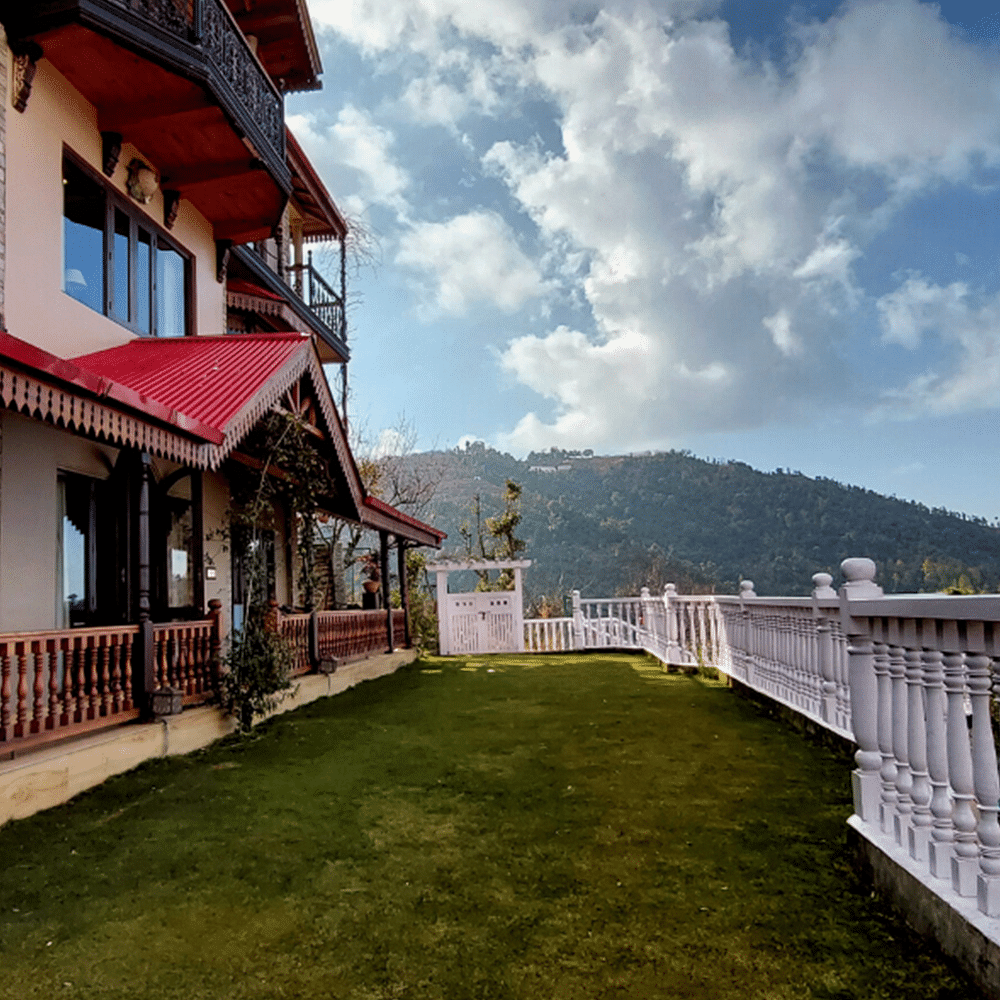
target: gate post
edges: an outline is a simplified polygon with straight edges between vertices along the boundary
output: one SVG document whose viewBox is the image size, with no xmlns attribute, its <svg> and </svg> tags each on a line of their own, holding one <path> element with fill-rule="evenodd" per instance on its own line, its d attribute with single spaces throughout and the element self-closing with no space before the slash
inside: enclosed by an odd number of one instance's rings
<svg viewBox="0 0 1000 1000">
<path fill-rule="evenodd" d="M 572 597 L 573 637 L 575 649 L 582 650 L 585 648 L 583 616 L 581 602 L 581 595 L 579 590 L 572 590 Z"/>
<path fill-rule="evenodd" d="M 451 655 L 451 625 L 449 616 L 448 589 L 448 578 L 449 574 L 447 570 L 437 570 L 436 575 L 436 593 L 438 620 L 439 642 L 439 655 Z"/>
<path fill-rule="evenodd" d="M 523 652 L 525 649 L 522 580 L 520 567 L 514 567 L 514 612 L 515 646 L 517 651 Z"/>
</svg>

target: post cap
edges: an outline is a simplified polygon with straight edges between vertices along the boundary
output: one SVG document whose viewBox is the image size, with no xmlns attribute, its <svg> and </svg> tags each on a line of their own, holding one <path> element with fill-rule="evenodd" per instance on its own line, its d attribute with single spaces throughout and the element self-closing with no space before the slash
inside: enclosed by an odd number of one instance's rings
<svg viewBox="0 0 1000 1000">
<path fill-rule="evenodd" d="M 836 592 L 831 586 L 833 579 L 832 575 L 824 572 L 813 574 L 812 579 L 814 586 L 812 597 L 817 598 L 836 598 Z"/>
<path fill-rule="evenodd" d="M 754 591 L 754 582 L 750 580 L 740 580 L 740 596 L 748 598 L 757 596 Z"/>
<path fill-rule="evenodd" d="M 875 562 L 868 558 L 862 557 L 846 558 L 841 564 L 841 570 L 845 580 L 842 590 L 850 598 L 879 597 L 883 595 L 882 588 L 874 583 L 877 570 Z"/>
</svg>

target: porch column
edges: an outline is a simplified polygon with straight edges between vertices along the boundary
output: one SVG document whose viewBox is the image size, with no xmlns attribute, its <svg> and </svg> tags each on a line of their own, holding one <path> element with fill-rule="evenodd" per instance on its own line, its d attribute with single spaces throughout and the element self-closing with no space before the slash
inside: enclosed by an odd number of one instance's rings
<svg viewBox="0 0 1000 1000">
<path fill-rule="evenodd" d="M 404 613 L 404 627 L 403 644 L 404 648 L 410 648 L 412 644 L 409 619 L 409 597 L 406 567 L 406 557 L 407 547 L 403 538 L 397 536 L 398 571 L 400 586 L 401 605 Z"/>
<path fill-rule="evenodd" d="M 152 710 L 152 695 L 155 688 L 155 653 L 153 629 L 150 612 L 150 481 L 152 474 L 150 455 L 146 452 L 140 454 L 140 473 L 137 526 L 138 536 L 138 591 L 139 631 L 137 636 L 133 677 L 134 702 L 139 708 L 142 716 L 148 718 Z"/>
<path fill-rule="evenodd" d="M 380 569 L 381 573 L 383 605 L 386 616 L 386 628 L 388 647 L 388 652 L 392 652 L 394 648 L 394 642 L 389 580 L 388 541 L 388 532 L 381 529 L 379 533 L 380 541 Z"/>
</svg>

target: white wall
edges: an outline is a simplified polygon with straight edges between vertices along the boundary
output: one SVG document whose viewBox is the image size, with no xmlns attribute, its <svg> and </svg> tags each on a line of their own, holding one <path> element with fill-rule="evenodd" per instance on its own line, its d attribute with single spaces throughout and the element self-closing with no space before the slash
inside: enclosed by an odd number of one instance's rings
<svg viewBox="0 0 1000 1000">
<path fill-rule="evenodd" d="M 116 449 L 67 433 L 10 411 L 0 411 L 0 431 L 2 438 L 0 471 L 0 632 L 48 629 L 55 627 L 56 617 L 57 476 L 60 469 L 103 479 L 107 477 L 117 455 Z"/>
<path fill-rule="evenodd" d="M 96 111 L 44 57 L 39 63 L 28 106 L 23 115 L 9 109 L 6 119 L 7 130 L 6 171 L 7 188 L 5 314 L 8 332 L 64 358 L 123 344 L 135 335 L 62 292 L 62 254 L 63 204 L 62 161 L 64 144 L 97 171 L 101 171 L 102 151 Z M 224 333 L 225 287 L 216 281 L 214 236 L 211 224 L 188 202 L 182 200 L 171 237 L 194 256 L 195 332 L 202 334 Z M 157 164 L 126 142 L 111 183 L 123 195 L 128 165 L 135 156 L 156 168 Z M 147 207 L 129 202 L 162 228 L 163 211 L 162 196 L 158 191 Z M 8 88 L 11 61 L 8 53 Z"/>
</svg>

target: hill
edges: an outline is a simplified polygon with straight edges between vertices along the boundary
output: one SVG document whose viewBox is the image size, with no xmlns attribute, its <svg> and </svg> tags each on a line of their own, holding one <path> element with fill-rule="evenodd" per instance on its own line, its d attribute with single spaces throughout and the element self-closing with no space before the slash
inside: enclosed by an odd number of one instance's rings
<svg viewBox="0 0 1000 1000">
<path fill-rule="evenodd" d="M 480 497 L 484 517 L 497 511 L 506 477 L 523 485 L 521 536 L 528 541 L 527 556 L 535 561 L 528 575 L 529 592 L 557 596 L 575 588 L 592 597 L 636 592 L 643 584 L 658 589 L 669 580 L 686 592 L 737 593 L 739 579 L 753 579 L 758 594 L 808 595 L 813 574 L 824 570 L 839 579 L 838 564 L 848 556 L 868 555 L 879 565 L 878 581 L 888 593 L 954 589 L 967 592 L 1000 590 L 1000 528 L 986 521 L 787 470 L 760 472 L 743 463 L 704 461 L 683 450 L 630 456 L 594 456 L 590 453 L 551 451 L 521 461 L 478 442 L 454 451 L 413 454 L 404 460 L 416 470 L 434 470 L 442 477 L 435 498 L 421 516 L 448 532 L 447 551 L 459 551 L 459 526 L 472 517 L 475 495 Z"/>
</svg>

